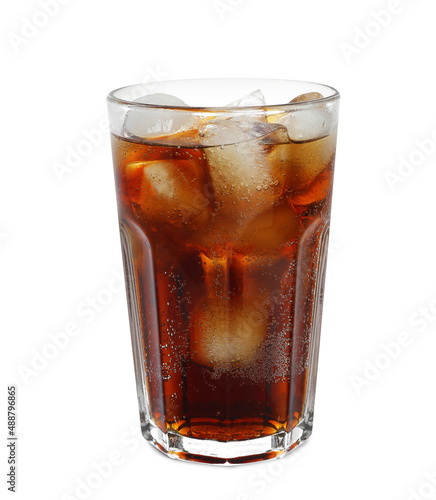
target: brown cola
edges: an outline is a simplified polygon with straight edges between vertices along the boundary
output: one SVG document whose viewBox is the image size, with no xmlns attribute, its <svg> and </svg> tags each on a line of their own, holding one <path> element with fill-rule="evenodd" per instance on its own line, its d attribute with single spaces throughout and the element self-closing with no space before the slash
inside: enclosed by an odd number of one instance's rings
<svg viewBox="0 0 436 500">
<path fill-rule="evenodd" d="M 328 235 L 336 133 L 307 141 L 290 140 L 285 128 L 265 119 L 243 125 L 210 121 L 198 128 L 150 140 L 112 136 L 112 142 L 122 241 L 131 319 L 141 333 L 144 380 L 152 420 L 163 433 L 173 432 L 186 437 L 223 442 L 247 440 L 290 431 L 300 422 L 308 402 L 307 379 L 312 347 L 309 336 L 320 319 L 326 248 Z M 228 139 L 220 130 L 224 125 L 228 133 Z"/>
</svg>

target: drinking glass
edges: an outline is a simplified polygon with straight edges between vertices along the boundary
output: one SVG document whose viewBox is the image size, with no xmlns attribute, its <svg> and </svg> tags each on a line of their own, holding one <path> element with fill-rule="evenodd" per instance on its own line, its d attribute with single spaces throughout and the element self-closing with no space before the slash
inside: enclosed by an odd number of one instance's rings
<svg viewBox="0 0 436 500">
<path fill-rule="evenodd" d="M 238 464 L 283 456 L 310 437 L 312 430 L 337 131 L 339 95 L 331 86 L 287 80 L 218 79 L 175 81 L 133 85 L 110 92 L 108 102 L 121 239 L 142 432 L 146 440 L 172 458 L 219 464 Z"/>
</svg>

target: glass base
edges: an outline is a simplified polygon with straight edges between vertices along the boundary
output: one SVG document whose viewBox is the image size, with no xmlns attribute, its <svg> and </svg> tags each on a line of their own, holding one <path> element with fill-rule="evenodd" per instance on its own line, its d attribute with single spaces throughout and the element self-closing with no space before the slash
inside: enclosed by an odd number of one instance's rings
<svg viewBox="0 0 436 500">
<path fill-rule="evenodd" d="M 312 433 L 312 418 L 307 421 L 302 421 L 290 432 L 282 431 L 272 435 L 248 440 L 224 442 L 191 438 L 179 434 L 173 431 L 164 434 L 153 422 L 149 422 L 142 428 L 142 434 L 149 443 L 171 458 L 181 460 L 221 465 L 236 465 L 246 463 L 269 460 L 284 456 L 308 439 Z"/>
</svg>

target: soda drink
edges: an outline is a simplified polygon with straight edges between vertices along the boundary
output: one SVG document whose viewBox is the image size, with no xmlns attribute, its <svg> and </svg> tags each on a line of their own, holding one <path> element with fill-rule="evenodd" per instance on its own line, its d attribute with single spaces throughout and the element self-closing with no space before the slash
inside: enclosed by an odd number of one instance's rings
<svg viewBox="0 0 436 500">
<path fill-rule="evenodd" d="M 241 114 L 213 113 L 195 118 L 173 134 L 136 136 L 134 113 L 123 122 L 129 133 L 111 135 L 122 245 L 144 436 L 161 450 L 177 458 L 215 463 L 240 463 L 279 456 L 307 438 L 312 427 L 314 389 L 329 225 L 337 126 L 320 93 L 298 95 L 289 105 L 295 112 L 254 108 Z M 210 443 L 203 450 L 195 443 Z M 297 110 L 311 108 L 311 115 Z M 297 121 L 309 121 L 299 127 Z"/>
</svg>

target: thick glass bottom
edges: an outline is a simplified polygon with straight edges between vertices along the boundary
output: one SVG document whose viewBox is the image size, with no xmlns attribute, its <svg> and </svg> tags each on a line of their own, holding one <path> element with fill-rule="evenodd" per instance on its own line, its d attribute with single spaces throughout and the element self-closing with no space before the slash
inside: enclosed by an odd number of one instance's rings
<svg viewBox="0 0 436 500">
<path fill-rule="evenodd" d="M 147 422 L 142 430 L 145 439 L 152 445 L 171 458 L 181 460 L 221 465 L 233 465 L 268 460 L 283 457 L 308 439 L 312 432 L 312 418 L 306 421 L 302 420 L 290 432 L 280 431 L 272 435 L 246 440 L 225 442 L 192 438 L 184 436 L 174 431 L 162 432 L 153 422 Z"/>
</svg>

